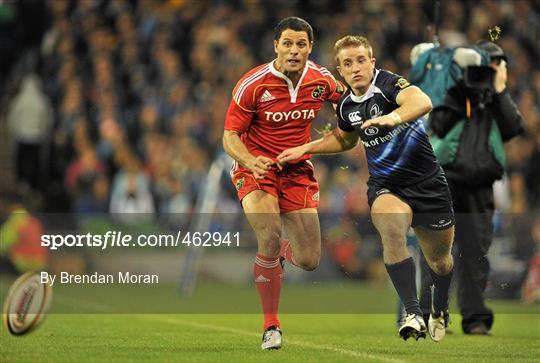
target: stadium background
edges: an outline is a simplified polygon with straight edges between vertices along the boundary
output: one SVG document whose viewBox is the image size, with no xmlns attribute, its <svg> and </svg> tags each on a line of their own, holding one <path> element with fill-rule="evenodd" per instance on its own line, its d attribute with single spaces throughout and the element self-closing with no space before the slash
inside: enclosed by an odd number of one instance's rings
<svg viewBox="0 0 540 363">
<path fill-rule="evenodd" d="M 79 231 L 82 222 L 111 212 L 140 214 L 135 221 L 119 221 L 125 223 L 170 225 L 191 219 L 209 165 L 220 152 L 224 118 L 233 86 L 246 71 L 273 58 L 273 26 L 284 16 L 297 15 L 309 21 L 315 29 L 315 44 L 311 59 L 334 70 L 332 51 L 334 41 L 344 34 L 364 34 L 372 41 L 379 66 L 407 76 L 410 68 L 409 53 L 414 45 L 432 38 L 426 26 L 433 22 L 433 1 L 183 1 L 19 0 L 0 3 L 0 45 L 1 127 L 2 190 L 21 196 L 26 207 L 41 218 L 46 231 L 60 227 Z M 533 1 L 442 1 L 440 32 L 442 43 L 447 46 L 470 44 L 487 37 L 487 30 L 498 24 L 502 29 L 500 43 L 510 60 L 508 86 L 525 119 L 527 134 L 507 145 L 508 175 L 504 183 L 498 183 L 495 191 L 498 208 L 496 238 L 490 253 L 493 269 L 490 297 L 518 298 L 529 261 L 540 242 L 540 87 L 540 3 Z M 347 154 L 315 159 L 317 177 L 321 186 L 320 209 L 324 243 L 323 261 L 318 272 L 296 275 L 299 281 L 354 279 L 386 282 L 379 243 L 369 222 L 366 195 L 367 168 L 361 147 Z M 230 256 L 216 255 L 205 264 L 209 278 L 248 282 L 254 243 Z M 90 256 L 83 251 L 50 260 L 53 269 L 86 270 L 107 258 Z M 146 251 L 147 266 L 159 266 L 174 280 L 179 273 L 182 255 Z M 231 183 L 224 177 L 215 212 L 241 213 Z M 335 118 L 328 106 L 312 125 L 314 138 Z M 229 272 L 243 260 L 241 274 Z M 46 220 L 52 213 L 63 213 L 61 219 Z M 127 197 L 137 199 L 125 210 Z M 118 263 L 119 255 L 114 255 L 108 263 Z"/>
</svg>

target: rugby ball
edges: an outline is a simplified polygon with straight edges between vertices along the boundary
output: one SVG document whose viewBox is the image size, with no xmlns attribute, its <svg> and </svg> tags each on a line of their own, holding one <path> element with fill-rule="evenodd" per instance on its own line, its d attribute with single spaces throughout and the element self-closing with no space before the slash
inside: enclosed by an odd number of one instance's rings
<svg viewBox="0 0 540 363">
<path fill-rule="evenodd" d="M 12 335 L 22 335 L 28 333 L 40 325 L 51 305 L 52 299 L 52 289 L 49 284 L 45 284 L 41 283 L 39 273 L 33 272 L 27 272 L 18 278 L 12 285 L 9 290 L 4 303 L 3 312 L 3 323 Z"/>
</svg>

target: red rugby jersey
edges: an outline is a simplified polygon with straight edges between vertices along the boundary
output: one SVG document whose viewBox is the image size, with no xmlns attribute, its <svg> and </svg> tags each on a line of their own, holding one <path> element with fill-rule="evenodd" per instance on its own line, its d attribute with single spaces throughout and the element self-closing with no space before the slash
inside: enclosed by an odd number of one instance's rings
<svg viewBox="0 0 540 363">
<path fill-rule="evenodd" d="M 311 140 L 311 134 L 310 130 L 312 122 L 326 99 L 336 104 L 345 89 L 341 83 L 335 79 L 327 69 L 312 62 L 308 61 L 299 81 L 295 88 L 288 77 L 274 68 L 274 61 L 255 68 L 248 72 L 237 84 L 233 91 L 232 98 L 225 120 L 225 130 L 231 130 L 241 133 L 241 139 L 249 151 L 255 156 L 263 155 L 274 159 L 285 149 L 305 144 Z M 302 160 L 308 159 L 310 155 L 305 155 Z"/>
</svg>

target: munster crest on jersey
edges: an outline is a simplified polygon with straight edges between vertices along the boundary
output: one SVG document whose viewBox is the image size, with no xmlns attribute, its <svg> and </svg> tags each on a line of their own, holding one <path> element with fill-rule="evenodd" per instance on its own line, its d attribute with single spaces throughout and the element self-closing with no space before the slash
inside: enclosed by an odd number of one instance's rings
<svg viewBox="0 0 540 363">
<path fill-rule="evenodd" d="M 336 87 L 336 93 L 341 94 L 343 94 L 345 91 L 345 89 L 341 82 L 337 81 L 336 84 L 337 84 Z"/>
<path fill-rule="evenodd" d="M 241 178 L 236 181 L 236 189 L 239 191 L 244 185 L 245 181 L 243 177 Z"/>
<path fill-rule="evenodd" d="M 324 86 L 318 85 L 320 86 L 316 86 L 312 92 L 312 97 L 316 99 L 320 98 L 324 93 L 325 89 L 325 86 Z"/>
</svg>

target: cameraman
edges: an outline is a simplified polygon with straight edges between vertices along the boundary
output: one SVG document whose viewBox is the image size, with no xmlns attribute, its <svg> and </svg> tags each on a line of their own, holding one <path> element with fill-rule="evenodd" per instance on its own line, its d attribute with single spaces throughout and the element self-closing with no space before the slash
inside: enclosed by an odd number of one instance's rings
<svg viewBox="0 0 540 363">
<path fill-rule="evenodd" d="M 470 66 L 465 69 L 463 79 L 448 90 L 443 104 L 432 111 L 429 120 L 435 139 L 439 138 L 440 145 L 445 151 L 437 155 L 445 171 L 452 195 L 453 206 L 456 217 L 455 244 L 458 250 L 454 259 L 456 263 L 454 275 L 458 285 L 458 302 L 462 317 L 462 328 L 465 334 L 488 335 L 493 323 L 493 312 L 485 305 L 484 294 L 490 268 L 487 254 L 492 241 L 494 204 L 493 183 L 503 176 L 505 160 L 503 144 L 523 132 L 523 121 L 521 115 L 506 88 L 507 78 L 507 58 L 500 46 L 488 41 L 481 41 L 476 45 L 490 56 L 489 66 Z M 423 306 L 431 306 L 424 301 Z M 437 151 L 436 143 L 433 148 Z"/>
</svg>

